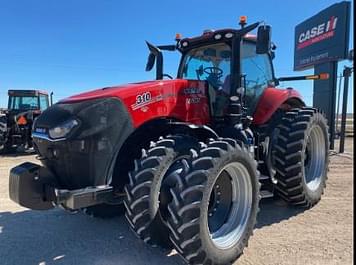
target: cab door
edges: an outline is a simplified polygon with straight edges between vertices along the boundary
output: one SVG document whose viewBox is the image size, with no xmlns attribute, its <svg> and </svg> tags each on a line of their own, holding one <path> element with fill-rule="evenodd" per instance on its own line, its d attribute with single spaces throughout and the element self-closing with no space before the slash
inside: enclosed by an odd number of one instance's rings
<svg viewBox="0 0 356 265">
<path fill-rule="evenodd" d="M 41 111 L 43 111 L 49 107 L 49 100 L 47 95 L 41 94 L 39 96 L 39 106 Z"/>
<path fill-rule="evenodd" d="M 242 48 L 242 73 L 245 78 L 245 99 L 248 115 L 252 115 L 255 111 L 258 102 L 261 96 L 266 88 L 275 86 L 274 80 L 275 80 L 272 67 L 271 58 L 269 54 L 256 54 L 256 43 L 249 41 L 245 41 Z"/>
</svg>

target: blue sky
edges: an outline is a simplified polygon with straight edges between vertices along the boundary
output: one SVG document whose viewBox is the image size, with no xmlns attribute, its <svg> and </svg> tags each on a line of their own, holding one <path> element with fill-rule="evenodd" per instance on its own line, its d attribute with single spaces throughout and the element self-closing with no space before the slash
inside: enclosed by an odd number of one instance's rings
<svg viewBox="0 0 356 265">
<path fill-rule="evenodd" d="M 55 101 L 73 94 L 95 88 L 131 82 L 154 79 L 154 72 L 146 73 L 144 70 L 148 53 L 144 41 L 148 40 L 156 44 L 173 44 L 175 33 L 180 32 L 184 37 L 200 35 L 204 29 L 214 29 L 230 27 L 237 27 L 239 15 L 247 15 L 250 23 L 263 20 L 273 27 L 273 41 L 277 44 L 276 58 L 274 62 L 277 76 L 297 75 L 311 72 L 293 72 L 293 52 L 294 26 L 334 3 L 340 1 L 322 0 L 314 0 L 284 1 L 280 0 L 260 1 L 213 0 L 179 1 L 172 0 L 168 1 L 115 1 L 63 0 L 59 1 L 39 0 L 26 1 L 12 0 L 0 0 L 0 107 L 6 107 L 8 89 L 41 89 L 54 92 Z M 312 104 L 312 81 L 281 83 L 282 87 L 292 86 L 300 91 L 308 104 Z M 175 75 L 179 57 L 175 55 L 165 56 L 165 72 Z M 349 96 L 349 112 L 353 110 L 353 86 Z M 339 65 L 339 71 L 343 70 L 343 65 L 351 63 L 342 61 Z M 350 39 L 350 49 L 352 44 L 353 34 Z"/>
</svg>

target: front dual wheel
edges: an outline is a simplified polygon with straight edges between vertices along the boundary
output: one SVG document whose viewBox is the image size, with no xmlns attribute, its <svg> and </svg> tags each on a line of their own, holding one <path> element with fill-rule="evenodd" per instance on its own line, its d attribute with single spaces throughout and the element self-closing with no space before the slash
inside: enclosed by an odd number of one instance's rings
<svg viewBox="0 0 356 265">
<path fill-rule="evenodd" d="M 181 136 L 175 136 L 162 139 L 154 144 L 142 158 L 136 161 L 136 166 L 134 171 L 130 173 L 130 182 L 125 188 L 127 196 L 125 202 L 127 219 L 133 231 L 147 243 L 166 245 L 171 243 L 189 264 L 230 264 L 241 255 L 251 234 L 256 221 L 259 199 L 259 188 L 257 164 L 245 147 L 239 145 L 233 139 L 221 139 L 213 141 L 203 147 L 189 137 Z"/>
<path fill-rule="evenodd" d="M 126 217 L 131 228 L 139 238 L 152 245 L 157 245 L 166 246 L 170 244 L 169 237 L 169 233 L 165 223 L 169 214 L 167 206 L 172 199 L 169 189 L 188 171 L 188 161 L 192 155 L 197 154 L 199 147 L 199 142 L 192 137 L 175 135 L 166 137 L 151 143 L 151 147 L 147 150 L 143 150 L 143 156 L 139 159 L 135 160 L 135 169 L 129 173 L 129 182 L 125 187 L 126 197 L 124 201 L 126 212 Z"/>
<path fill-rule="evenodd" d="M 237 162 L 233 162 L 226 165 L 219 173 L 211 189 L 208 204 L 208 217 L 207 217 L 209 232 L 211 238 L 214 245 L 220 248 L 225 249 L 231 247 L 238 241 L 248 224 L 248 218 L 251 214 L 251 207 L 253 199 L 252 184 L 247 168 Z"/>
<path fill-rule="evenodd" d="M 193 160 L 189 171 L 180 182 L 171 190 L 173 199 L 168 207 L 170 214 L 168 221 L 168 226 L 170 230 L 170 237 L 176 249 L 189 264 L 230 264 L 242 254 L 256 222 L 259 199 L 259 187 L 257 165 L 245 148 L 238 145 L 233 139 L 223 139 L 210 142 L 206 148 L 201 150 L 199 156 Z"/>
</svg>

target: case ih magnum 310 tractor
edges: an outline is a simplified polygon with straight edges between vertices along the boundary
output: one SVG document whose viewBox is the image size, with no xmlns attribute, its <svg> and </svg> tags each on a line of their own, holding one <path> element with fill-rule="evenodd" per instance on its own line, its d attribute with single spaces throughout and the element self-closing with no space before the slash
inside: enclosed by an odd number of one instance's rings
<svg viewBox="0 0 356 265">
<path fill-rule="evenodd" d="M 32 147 L 32 142 L 31 131 L 33 122 L 49 105 L 49 98 L 47 93 L 43 91 L 33 90 L 8 90 L 8 108 L 2 114 L 0 111 L 0 153 L 5 153 L 16 147 L 22 146 L 26 149 Z"/>
<path fill-rule="evenodd" d="M 43 166 L 25 162 L 10 171 L 10 198 L 19 204 L 32 209 L 45 210 L 57 206 L 70 210 L 82 209 L 88 214 L 102 217 L 114 215 L 120 212 L 120 205 L 124 204 L 129 225 L 136 234 L 147 243 L 174 247 L 188 264 L 230 264 L 241 255 L 255 226 L 260 198 L 272 196 L 276 194 L 291 204 L 309 208 L 319 201 L 324 190 L 328 165 L 328 129 L 326 120 L 318 110 L 305 106 L 299 93 L 292 89 L 276 89 L 279 80 L 316 79 L 321 76 L 275 79 L 272 63 L 274 46 L 270 40 L 270 27 L 257 23 L 246 26 L 242 23 L 242 28 L 206 31 L 201 36 L 181 39 L 177 37 L 177 44 L 157 47 L 148 43 L 150 53 L 146 70 L 151 70 L 156 63 L 157 80 L 100 89 L 67 98 L 47 109 L 35 122 L 33 134 L 36 151 Z M 179 51 L 182 55 L 176 80 L 163 73 L 162 50 Z M 247 33 L 258 28 L 256 38 Z"/>
</svg>

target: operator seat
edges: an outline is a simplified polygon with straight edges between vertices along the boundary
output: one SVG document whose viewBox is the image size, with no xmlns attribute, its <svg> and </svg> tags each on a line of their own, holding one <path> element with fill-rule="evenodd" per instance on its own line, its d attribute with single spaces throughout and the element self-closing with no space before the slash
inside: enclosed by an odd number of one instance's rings
<svg viewBox="0 0 356 265">
<path fill-rule="evenodd" d="M 228 74 L 225 78 L 224 82 L 223 83 L 219 88 L 215 89 L 214 90 L 210 84 L 209 87 L 209 92 L 211 100 L 211 104 L 213 113 L 213 116 L 218 117 L 220 117 L 224 115 L 229 103 L 230 87 L 230 74 Z M 213 93 L 213 98 L 212 96 Z"/>
<path fill-rule="evenodd" d="M 224 82 L 221 88 L 222 92 L 223 92 L 228 95 L 230 94 L 230 90 L 231 78 L 230 79 L 231 75 L 229 73 L 225 78 Z"/>
</svg>

